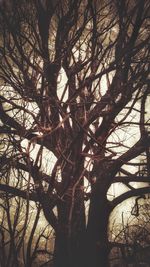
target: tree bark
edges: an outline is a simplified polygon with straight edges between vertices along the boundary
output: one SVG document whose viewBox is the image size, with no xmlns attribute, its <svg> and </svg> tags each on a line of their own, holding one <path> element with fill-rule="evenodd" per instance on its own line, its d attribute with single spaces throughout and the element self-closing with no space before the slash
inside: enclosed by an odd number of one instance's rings
<svg viewBox="0 0 150 267">
<path fill-rule="evenodd" d="M 109 267 L 109 254 L 110 250 L 108 238 L 108 226 L 110 213 L 111 211 L 109 201 L 107 200 L 105 192 L 101 193 L 96 189 L 91 196 L 91 201 L 88 218 L 88 222 L 86 232 L 85 230 L 86 226 L 84 214 L 84 209 L 81 210 L 81 199 L 78 199 L 74 208 L 73 215 L 73 222 L 71 225 L 71 236 L 68 235 L 68 211 L 66 203 L 61 204 L 58 209 L 59 215 L 59 221 L 60 223 L 58 231 L 56 234 L 55 246 L 54 257 L 54 267 Z"/>
<path fill-rule="evenodd" d="M 69 221 L 70 207 L 70 199 L 69 197 L 65 198 L 65 201 L 58 206 L 58 214 L 59 220 L 58 218 L 59 224 L 58 229 L 56 233 L 55 243 L 54 254 L 54 267 L 83 267 L 83 262 L 84 258 L 83 257 L 84 253 L 83 252 L 84 247 L 85 227 L 86 226 L 85 219 L 85 210 L 84 206 L 83 192 L 79 196 L 79 194 L 75 196 L 75 201 L 72 216 L 71 225 Z"/>
<path fill-rule="evenodd" d="M 109 267 L 109 254 L 110 250 L 108 236 L 108 230 L 109 218 L 111 211 L 110 205 L 108 200 L 107 199 L 105 191 L 103 187 L 102 190 L 98 190 L 98 186 L 96 189 L 95 187 L 92 193 L 89 211 L 88 223 L 87 227 L 86 236 L 86 240 L 85 253 L 86 251 L 85 260 L 85 267 Z"/>
</svg>

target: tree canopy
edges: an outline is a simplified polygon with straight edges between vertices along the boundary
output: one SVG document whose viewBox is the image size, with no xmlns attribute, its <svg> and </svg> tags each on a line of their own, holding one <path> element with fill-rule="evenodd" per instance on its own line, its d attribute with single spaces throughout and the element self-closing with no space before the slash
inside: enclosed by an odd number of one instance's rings
<svg viewBox="0 0 150 267">
<path fill-rule="evenodd" d="M 25 0 L 19 1 L 0 1 L 0 101 L 1 175 L 0 190 L 11 197 L 17 196 L 21 198 L 39 203 L 48 222 L 53 227 L 56 236 L 54 254 L 54 267 L 98 266 L 109 267 L 108 256 L 111 248 L 108 238 L 108 231 L 109 217 L 114 208 L 120 203 L 133 196 L 138 197 L 149 193 L 150 158 L 149 113 L 147 106 L 149 101 L 149 72 L 150 66 L 149 47 L 149 26 L 150 4 L 148 0 L 92 1 L 88 0 L 30 1 Z M 108 199 L 108 191 L 113 183 L 123 183 L 128 191 L 112 199 Z M 136 188 L 131 182 L 144 182 L 145 186 Z M 86 211 L 86 203 L 90 204 Z"/>
</svg>

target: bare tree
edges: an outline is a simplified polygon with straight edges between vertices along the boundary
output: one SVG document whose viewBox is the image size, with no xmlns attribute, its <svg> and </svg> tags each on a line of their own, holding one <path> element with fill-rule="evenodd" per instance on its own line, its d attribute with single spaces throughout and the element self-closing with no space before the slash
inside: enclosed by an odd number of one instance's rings
<svg viewBox="0 0 150 267">
<path fill-rule="evenodd" d="M 137 1 L 126 0 L 104 1 L 77 0 L 41 1 L 0 1 L 0 56 L 1 60 L 0 73 L 1 90 L 0 99 L 0 132 L 2 137 L 1 168 L 1 179 L 0 190 L 5 192 L 9 195 L 17 196 L 40 203 L 45 217 L 56 233 L 53 266 L 58 267 L 109 266 L 108 257 L 111 247 L 108 240 L 108 225 L 110 214 L 117 205 L 130 197 L 144 195 L 150 191 L 149 184 L 147 187 L 149 168 L 147 163 L 150 142 L 149 131 L 149 117 L 145 117 L 147 100 L 149 95 L 149 44 L 148 21 L 150 6 L 149 0 Z M 129 190 L 110 201 L 107 196 L 109 188 L 116 182 L 123 183 Z M 22 188 L 18 187 L 15 179 L 10 179 L 12 170 L 19 170 L 17 179 L 22 180 Z M 145 188 L 136 188 L 129 182 L 145 182 Z M 145 175 L 141 174 L 140 168 L 144 163 L 145 169 Z M 3 178 L 3 173 L 7 173 L 8 183 Z M 86 212 L 85 201 L 89 201 L 89 208 Z M 53 164 L 51 155 L 56 158 Z M 143 163 L 139 160 L 143 157 Z"/>
<path fill-rule="evenodd" d="M 149 266 L 150 244 L 150 225 L 149 202 L 149 198 L 146 200 L 139 200 L 138 206 L 139 210 L 139 214 L 133 213 L 134 208 L 135 210 L 136 200 L 134 205 L 133 205 L 129 214 L 127 218 L 122 212 L 122 219 L 120 223 L 114 222 L 112 229 L 111 235 L 112 247 L 113 248 L 110 255 L 111 266 L 115 266 L 116 263 L 119 266 L 130 266 L 131 264 L 136 267 L 141 266 Z"/>
<path fill-rule="evenodd" d="M 52 258 L 52 254 L 49 249 L 51 249 L 49 244 L 52 237 L 52 230 L 49 229 L 49 225 L 44 224 L 41 230 L 38 224 L 40 221 L 40 214 L 41 210 L 40 206 L 36 207 L 30 207 L 26 205 L 26 201 L 21 198 L 15 197 L 16 198 L 8 197 L 7 193 L 3 193 L 3 199 L 1 199 L 0 210 L 1 215 L 0 228 L 0 267 L 18 267 L 25 266 L 29 267 L 34 266 L 41 266 Z M 45 255 L 43 259 L 40 259 L 41 255 Z"/>
</svg>

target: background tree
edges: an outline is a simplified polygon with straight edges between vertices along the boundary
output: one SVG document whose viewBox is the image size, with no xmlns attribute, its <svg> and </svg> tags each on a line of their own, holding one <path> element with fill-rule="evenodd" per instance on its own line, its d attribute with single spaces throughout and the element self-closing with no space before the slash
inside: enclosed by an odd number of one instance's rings
<svg viewBox="0 0 150 267">
<path fill-rule="evenodd" d="M 150 227 L 149 222 L 150 224 L 149 207 L 149 198 L 144 201 L 140 198 L 138 202 L 139 214 L 134 214 L 135 204 L 130 206 L 132 210 L 128 211 L 128 217 L 122 211 L 120 223 L 118 221 L 118 224 L 114 223 L 111 234 L 112 246 L 113 248 L 110 255 L 111 266 L 116 266 L 118 263 L 118 266 L 130 266 L 131 264 L 136 267 L 145 266 L 149 266 L 150 244 Z"/>
<path fill-rule="evenodd" d="M 41 229 L 40 222 L 40 216 L 41 209 L 39 205 L 37 208 L 37 212 L 35 212 L 35 208 L 32 202 L 32 206 L 26 205 L 26 201 L 21 198 L 16 197 L 12 198 L 7 195 L 7 193 L 3 193 L 0 206 L 1 217 L 0 224 L 0 266 L 3 267 L 23 267 L 21 266 L 32 267 L 36 266 L 40 267 L 45 266 L 51 262 L 52 256 L 52 249 L 51 240 L 53 239 L 52 230 L 43 220 Z"/>
<path fill-rule="evenodd" d="M 56 233 L 53 266 L 58 267 L 88 266 L 99 267 L 109 266 L 108 257 L 111 248 L 108 238 L 109 217 L 114 208 L 123 201 L 133 196 L 140 196 L 150 192 L 150 187 L 138 188 L 133 187 L 129 182 L 148 182 L 149 163 L 149 149 L 150 139 L 148 130 L 149 118 L 145 117 L 147 100 L 149 95 L 149 42 L 148 21 L 150 5 L 148 0 L 138 1 L 125 0 L 117 1 L 64 0 L 56 1 L 16 1 L 0 2 L 0 55 L 1 59 L 0 74 L 1 85 L 0 106 L 0 129 L 3 147 L 1 151 L 1 179 L 0 190 L 12 195 L 40 203 L 45 217 Z M 109 201 L 107 194 L 109 189 L 114 182 L 121 182 L 127 186 L 128 191 Z M 144 158 L 145 171 L 146 175 L 141 175 L 139 166 L 141 166 L 140 158 L 141 154 Z M 11 175 L 13 169 L 18 170 L 17 180 L 22 181 L 22 188 L 18 187 L 15 177 Z M 86 213 L 85 201 L 89 201 L 89 208 Z M 3 172 L 7 173 L 7 184 L 3 176 Z M 45 168 L 46 152 L 48 164 Z M 56 162 L 52 163 L 52 154 Z"/>
</svg>

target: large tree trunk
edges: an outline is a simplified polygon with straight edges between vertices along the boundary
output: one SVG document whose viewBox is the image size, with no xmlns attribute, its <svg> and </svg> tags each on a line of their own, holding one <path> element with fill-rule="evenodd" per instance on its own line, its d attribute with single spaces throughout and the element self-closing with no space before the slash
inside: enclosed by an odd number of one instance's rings
<svg viewBox="0 0 150 267">
<path fill-rule="evenodd" d="M 111 210 L 110 207 L 109 202 L 107 199 L 105 189 L 104 191 L 102 187 L 101 193 L 100 190 L 96 188 L 92 193 L 89 211 L 88 223 L 87 228 L 86 237 L 86 241 L 85 252 L 86 250 L 85 259 L 85 263 L 86 261 L 85 267 L 108 267 L 109 265 L 109 254 L 110 250 L 108 238 L 108 230 L 109 218 Z"/>
<path fill-rule="evenodd" d="M 85 219 L 85 210 L 84 205 L 83 192 L 80 194 L 76 194 L 74 201 L 74 205 L 72 213 L 72 218 L 71 222 L 69 221 L 70 209 L 70 205 L 71 201 L 70 197 L 66 197 L 64 202 L 61 203 L 58 207 L 58 217 L 59 225 L 58 230 L 56 233 L 55 245 L 54 252 L 54 267 L 83 267 L 84 254 L 83 251 L 84 247 L 85 227 L 86 226 Z"/>
<path fill-rule="evenodd" d="M 66 204 L 63 203 L 59 208 L 59 224 L 60 226 L 58 231 L 56 234 L 55 246 L 54 257 L 54 267 L 109 267 L 109 254 L 108 229 L 108 224 L 110 212 L 110 208 L 108 200 L 104 194 L 92 194 L 91 201 L 89 213 L 88 223 L 86 233 L 85 230 L 86 223 L 85 225 L 84 208 L 81 209 L 81 202 L 76 203 L 76 207 L 74 209 L 73 222 L 70 237 L 68 234 L 68 220 L 67 222 L 68 214 L 68 210 Z"/>
</svg>

